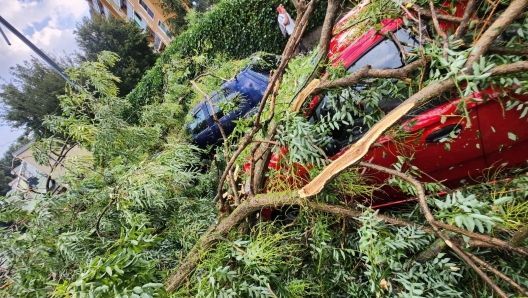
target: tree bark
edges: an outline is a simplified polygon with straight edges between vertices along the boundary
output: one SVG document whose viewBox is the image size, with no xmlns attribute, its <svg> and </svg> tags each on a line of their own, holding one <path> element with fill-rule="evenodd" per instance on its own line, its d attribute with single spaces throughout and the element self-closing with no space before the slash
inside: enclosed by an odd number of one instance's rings
<svg viewBox="0 0 528 298">
<path fill-rule="evenodd" d="M 528 238 L 528 224 L 526 224 L 517 231 L 512 237 L 509 242 L 510 245 L 514 247 L 516 247 L 521 246 L 524 241 Z"/>
</svg>

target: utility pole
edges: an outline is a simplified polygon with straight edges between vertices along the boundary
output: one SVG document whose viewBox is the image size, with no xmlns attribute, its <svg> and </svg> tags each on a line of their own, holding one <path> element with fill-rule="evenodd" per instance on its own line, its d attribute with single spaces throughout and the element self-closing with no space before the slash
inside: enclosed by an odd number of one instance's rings
<svg viewBox="0 0 528 298">
<path fill-rule="evenodd" d="M 79 86 L 79 84 L 71 79 L 70 77 L 66 75 L 60 66 L 54 62 L 54 61 L 38 48 L 22 34 L 1 16 L 0 17 L 0 24 L 4 25 L 4 26 L 22 41 L 42 59 L 60 75 L 68 82 L 72 85 Z M 0 31 L 7 43 L 11 45 L 5 34 L 0 27 Z"/>
</svg>

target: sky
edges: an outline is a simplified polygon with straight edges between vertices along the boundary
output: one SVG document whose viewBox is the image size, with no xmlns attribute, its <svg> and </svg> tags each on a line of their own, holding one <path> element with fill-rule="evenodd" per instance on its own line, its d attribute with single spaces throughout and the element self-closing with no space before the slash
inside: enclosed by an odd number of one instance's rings
<svg viewBox="0 0 528 298">
<path fill-rule="evenodd" d="M 38 47 L 48 54 L 63 56 L 67 53 L 74 53 L 77 49 L 74 33 L 75 25 L 84 17 L 89 15 L 89 6 L 86 0 L 0 0 L 2 4 L 0 15 Z M 2 26 L 2 28 L 12 45 L 8 46 L 4 39 L 0 35 L 0 77 L 5 80 L 10 81 L 9 68 L 21 63 L 25 60 L 30 60 L 32 55 L 36 56 L 27 46 Z M 9 146 L 21 134 L 22 130 L 14 131 L 6 124 L 0 123 L 0 158 L 9 147 Z"/>
</svg>

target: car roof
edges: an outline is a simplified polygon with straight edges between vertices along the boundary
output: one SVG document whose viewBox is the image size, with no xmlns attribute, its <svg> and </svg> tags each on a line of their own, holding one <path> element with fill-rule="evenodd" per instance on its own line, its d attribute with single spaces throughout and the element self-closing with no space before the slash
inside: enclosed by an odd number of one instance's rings
<svg viewBox="0 0 528 298">
<path fill-rule="evenodd" d="M 347 47 L 331 59 L 332 65 L 335 67 L 342 63 L 345 67 L 349 67 L 351 65 L 364 54 L 375 45 L 380 41 L 386 37 L 382 35 L 397 29 L 403 25 L 403 19 L 386 19 L 381 22 L 382 29 L 377 30 L 372 26 L 368 31 L 358 38 L 350 43 Z"/>
</svg>

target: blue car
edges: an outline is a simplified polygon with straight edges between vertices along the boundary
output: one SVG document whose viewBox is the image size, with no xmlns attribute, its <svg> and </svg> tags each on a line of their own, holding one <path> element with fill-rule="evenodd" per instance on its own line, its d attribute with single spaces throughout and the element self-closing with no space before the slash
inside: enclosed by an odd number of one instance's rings
<svg viewBox="0 0 528 298">
<path fill-rule="evenodd" d="M 270 71 L 275 68 L 280 59 L 279 56 L 268 54 L 259 54 L 254 56 L 251 62 L 239 73 L 230 81 L 223 83 L 219 89 L 210 94 L 210 98 L 214 106 L 215 113 L 227 136 L 233 131 L 236 125 L 233 121 L 241 118 L 256 111 L 257 106 L 261 102 L 264 92 L 268 85 Z M 192 109 L 191 113 L 192 117 L 192 121 L 187 124 L 187 131 L 192 138 L 194 143 L 201 148 L 205 148 L 209 145 L 215 145 L 221 143 L 222 137 L 219 127 L 214 121 L 212 111 L 208 100 L 204 99 Z M 231 106 L 231 109 L 226 110 L 225 106 Z"/>
</svg>

